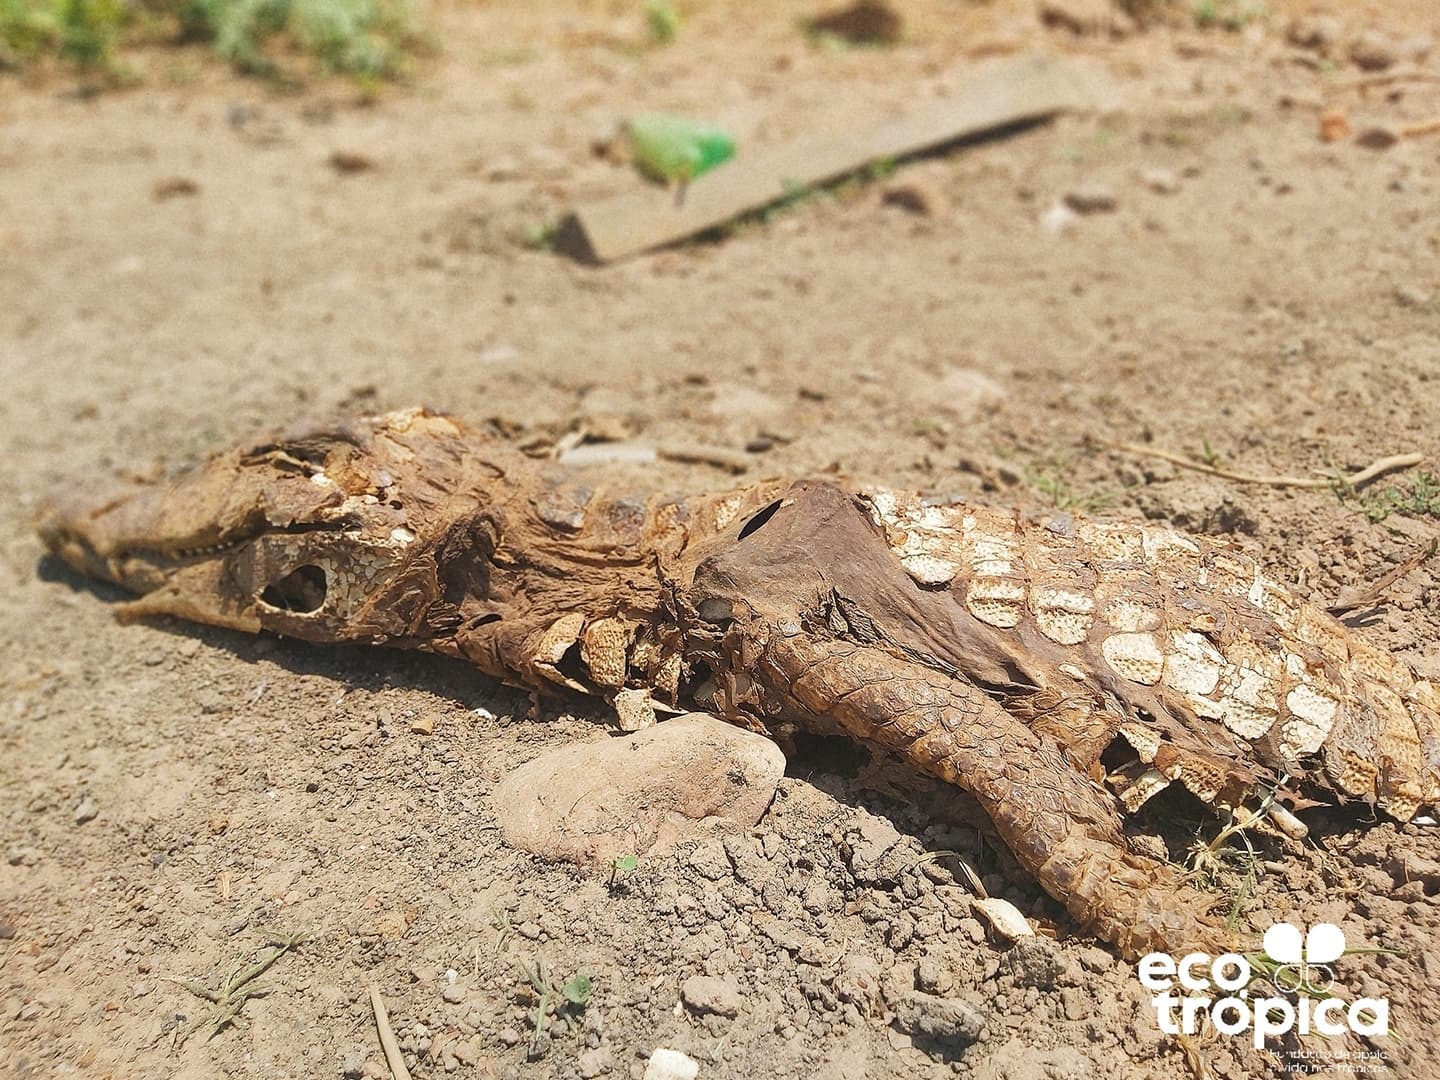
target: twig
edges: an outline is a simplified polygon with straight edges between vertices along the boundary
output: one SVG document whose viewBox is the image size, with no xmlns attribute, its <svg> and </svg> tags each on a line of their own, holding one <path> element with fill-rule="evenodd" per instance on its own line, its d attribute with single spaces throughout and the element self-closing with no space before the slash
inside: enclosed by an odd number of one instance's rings
<svg viewBox="0 0 1440 1080">
<path fill-rule="evenodd" d="M 1388 589 L 1396 582 L 1418 568 L 1436 553 L 1439 542 L 1432 540 L 1429 545 L 1383 575 L 1373 583 L 1347 587 L 1341 590 L 1336 599 L 1327 609 L 1333 615 L 1338 616 L 1350 611 L 1374 606 Z"/>
<path fill-rule="evenodd" d="M 1387 473 L 1421 464 L 1425 459 L 1421 453 L 1407 453 L 1381 458 L 1365 468 L 1354 473 L 1326 478 L 1305 478 L 1281 475 L 1270 476 L 1241 473 L 1198 462 L 1184 456 L 1159 449 L 1099 438 L 1094 438 L 1098 444 L 1127 453 L 1160 459 L 1190 470 L 1241 483 L 1281 487 L 1313 489 L 1327 489 L 1339 486 L 1351 489 L 1357 489 Z"/>
<path fill-rule="evenodd" d="M 394 1080 L 410 1080 L 410 1074 L 390 1023 L 389 1017 L 382 996 L 375 985 L 371 984 L 368 989 L 380 1043 Z"/>
<path fill-rule="evenodd" d="M 1402 138 L 1410 138 L 1440 133 L 1440 115 L 1429 119 L 1400 125 L 1397 130 Z"/>
<path fill-rule="evenodd" d="M 753 463 L 754 459 L 745 453 L 721 447 L 691 444 L 665 444 L 657 447 L 657 453 L 662 459 L 684 463 L 696 463 L 712 465 L 733 473 L 744 473 Z"/>
<path fill-rule="evenodd" d="M 1336 84 L 1336 90 L 1365 90 L 1374 87 L 1388 86 L 1396 83 L 1411 81 L 1415 82 L 1440 83 L 1440 74 L 1415 70 L 1386 73 L 1359 77 Z"/>
</svg>

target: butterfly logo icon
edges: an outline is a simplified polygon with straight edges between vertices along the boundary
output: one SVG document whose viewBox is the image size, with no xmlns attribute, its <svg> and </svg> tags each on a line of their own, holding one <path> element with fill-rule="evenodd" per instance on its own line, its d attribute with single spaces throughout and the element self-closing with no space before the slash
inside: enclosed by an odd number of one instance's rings
<svg viewBox="0 0 1440 1080">
<path fill-rule="evenodd" d="M 1303 934 L 1300 928 L 1288 923 L 1277 923 L 1264 932 L 1263 943 L 1265 953 L 1280 965 L 1270 979 L 1277 989 L 1293 991 L 1303 988 L 1312 991 L 1323 991 L 1333 984 L 1335 976 L 1330 964 L 1344 954 L 1346 946 L 1344 933 L 1339 926 L 1329 923 L 1316 924 Z"/>
</svg>

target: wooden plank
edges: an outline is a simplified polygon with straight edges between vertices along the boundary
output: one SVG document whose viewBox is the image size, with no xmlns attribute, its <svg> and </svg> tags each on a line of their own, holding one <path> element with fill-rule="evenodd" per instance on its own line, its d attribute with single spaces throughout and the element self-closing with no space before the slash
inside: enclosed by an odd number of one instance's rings
<svg viewBox="0 0 1440 1080">
<path fill-rule="evenodd" d="M 877 160 L 898 159 L 1016 125 L 1042 120 L 1066 108 L 1095 108 L 1106 103 L 1107 86 L 1091 65 L 1045 56 L 1028 56 L 987 64 L 947 97 L 860 131 L 748 151 L 742 147 L 735 160 L 690 184 L 682 202 L 670 191 L 653 187 L 621 194 L 572 211 L 561 224 L 555 238 L 556 249 L 586 261 L 605 263 L 689 237 L 778 201 L 797 189 L 832 182 Z"/>
</svg>

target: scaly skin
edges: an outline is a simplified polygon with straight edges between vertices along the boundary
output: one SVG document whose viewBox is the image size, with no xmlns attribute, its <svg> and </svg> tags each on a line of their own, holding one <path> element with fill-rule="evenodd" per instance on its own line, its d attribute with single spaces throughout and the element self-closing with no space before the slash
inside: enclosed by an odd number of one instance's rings
<svg viewBox="0 0 1440 1080">
<path fill-rule="evenodd" d="M 1056 519 L 1034 524 L 1011 514 L 830 481 L 767 481 L 713 497 L 630 499 L 582 489 L 490 436 L 416 409 L 220 456 L 173 487 L 131 490 L 49 513 L 40 529 L 50 549 L 72 566 L 141 594 L 120 610 L 128 616 L 172 615 L 249 632 L 416 648 L 464 659 L 497 678 L 537 691 L 594 693 L 636 722 L 669 708 L 697 705 L 758 731 L 837 730 L 974 793 L 1021 864 L 1085 927 L 1130 954 L 1221 943 L 1204 895 L 1183 887 L 1173 867 L 1127 849 L 1122 816 L 1172 781 L 1221 808 L 1254 805 L 1263 789 L 1369 801 L 1403 820 L 1440 798 L 1440 694 L 1407 667 L 1258 573 L 1249 559 L 1224 545 L 1161 528 Z M 1110 745 L 1133 748 L 1131 763 L 1108 775 L 1099 758 Z M 1280 811 L 1276 822 L 1293 834 L 1305 826 Z"/>
</svg>

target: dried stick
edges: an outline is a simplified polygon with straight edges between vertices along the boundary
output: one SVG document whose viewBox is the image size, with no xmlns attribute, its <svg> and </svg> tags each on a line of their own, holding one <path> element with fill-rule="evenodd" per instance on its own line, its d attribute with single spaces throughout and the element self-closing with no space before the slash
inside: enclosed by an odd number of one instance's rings
<svg viewBox="0 0 1440 1080">
<path fill-rule="evenodd" d="M 381 1046 L 394 1080 L 412 1080 L 390 1023 L 388 1014 L 383 999 L 375 985 L 371 984 L 369 988 L 369 994 Z"/>
<path fill-rule="evenodd" d="M 1314 489 L 1328 489 L 1338 485 L 1346 488 L 1357 489 L 1387 473 L 1417 465 L 1425 460 L 1421 453 L 1408 453 L 1381 458 L 1365 468 L 1347 476 L 1342 475 L 1329 478 L 1304 478 L 1280 475 L 1270 476 L 1241 473 L 1205 464 L 1164 450 L 1097 438 L 1099 444 L 1122 452 L 1164 460 L 1180 467 L 1236 482 L 1279 487 Z"/>
<path fill-rule="evenodd" d="M 1336 84 L 1336 88 L 1342 90 L 1364 90 L 1376 87 L 1388 86 L 1403 82 L 1440 83 L 1440 74 L 1415 70 L 1410 70 L 1358 77 Z"/>
<path fill-rule="evenodd" d="M 1431 134 L 1440 133 L 1440 117 L 1434 117 L 1429 119 L 1401 125 L 1397 130 L 1403 138 L 1417 137 Z"/>
</svg>

